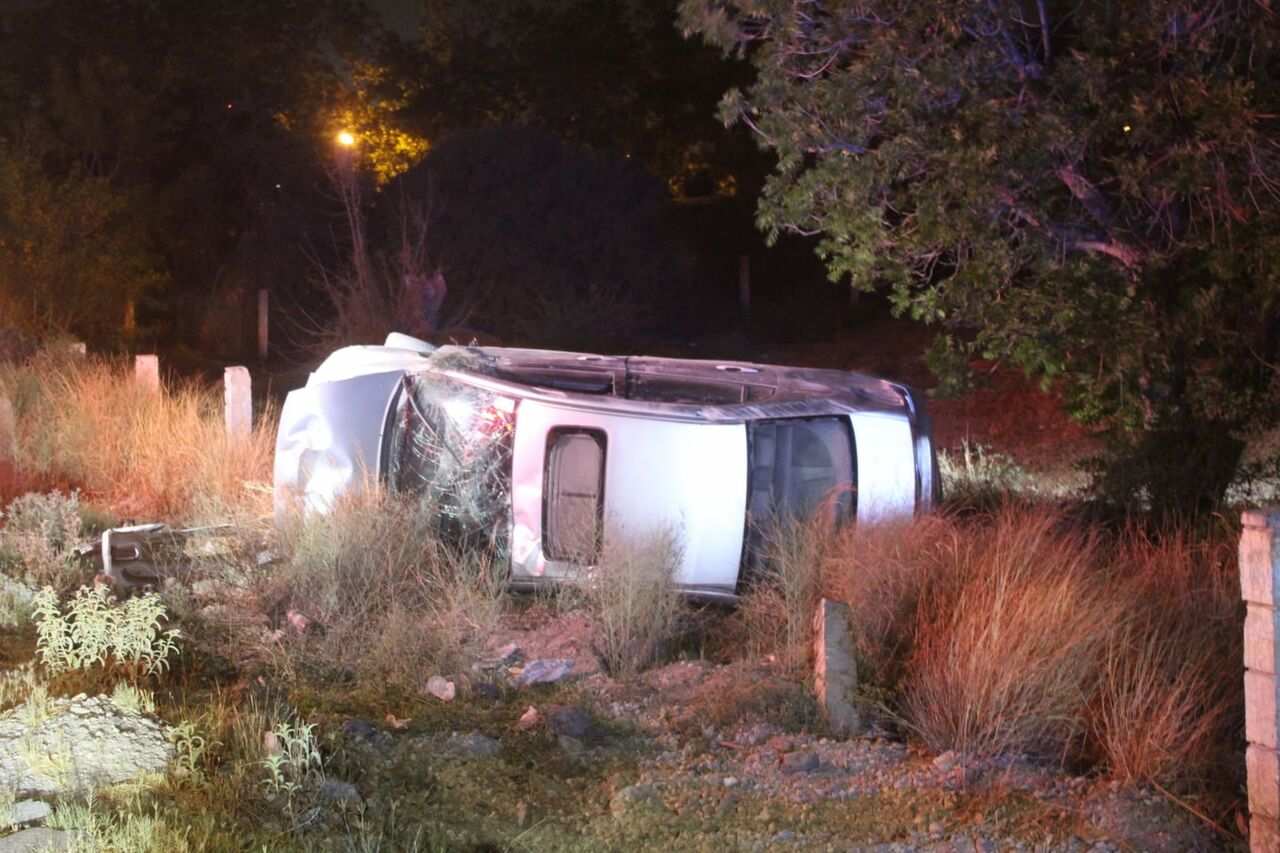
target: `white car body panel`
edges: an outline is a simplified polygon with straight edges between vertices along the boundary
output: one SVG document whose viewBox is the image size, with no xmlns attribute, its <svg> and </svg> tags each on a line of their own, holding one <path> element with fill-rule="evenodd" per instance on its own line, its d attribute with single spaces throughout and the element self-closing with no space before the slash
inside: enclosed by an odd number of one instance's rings
<svg viewBox="0 0 1280 853">
<path fill-rule="evenodd" d="M 889 520 L 903 515 L 903 508 L 915 505 L 917 491 L 915 457 L 910 423 L 902 418 L 873 413 L 857 413 L 850 416 L 853 427 L 857 452 L 857 522 L 872 523 Z"/>
<path fill-rule="evenodd" d="M 545 450 L 551 430 L 561 428 L 597 429 L 606 435 L 604 549 L 670 529 L 683 545 L 676 581 L 685 587 L 734 587 L 743 548 L 747 477 L 746 426 L 739 424 L 710 424 L 647 420 L 638 416 L 586 411 L 534 401 L 523 401 L 518 408 L 513 461 L 513 542 L 512 569 L 515 580 L 574 577 L 574 567 L 548 559 L 542 549 Z"/>
</svg>

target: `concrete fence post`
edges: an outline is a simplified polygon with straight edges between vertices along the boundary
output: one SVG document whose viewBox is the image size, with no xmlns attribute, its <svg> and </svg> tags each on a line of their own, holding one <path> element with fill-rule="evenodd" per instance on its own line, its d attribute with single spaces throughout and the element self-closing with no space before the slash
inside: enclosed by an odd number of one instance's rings
<svg viewBox="0 0 1280 853">
<path fill-rule="evenodd" d="M 250 436 L 252 425 L 252 409 L 251 378 L 248 368 L 241 366 L 234 366 L 225 368 L 224 378 L 225 426 L 228 437 L 232 439 L 245 439 Z"/>
<path fill-rule="evenodd" d="M 135 355 L 135 381 L 140 389 L 158 394 L 161 389 L 158 356 L 153 354 Z"/>
<path fill-rule="evenodd" d="M 1244 648 L 1247 752 L 1246 757 L 1250 816 L 1250 847 L 1253 852 L 1280 850 L 1280 717 L 1276 714 L 1280 703 L 1280 648 L 1276 644 L 1280 601 L 1280 506 L 1243 512 L 1239 564 L 1242 595 L 1247 607 L 1244 631 Z"/>
</svg>

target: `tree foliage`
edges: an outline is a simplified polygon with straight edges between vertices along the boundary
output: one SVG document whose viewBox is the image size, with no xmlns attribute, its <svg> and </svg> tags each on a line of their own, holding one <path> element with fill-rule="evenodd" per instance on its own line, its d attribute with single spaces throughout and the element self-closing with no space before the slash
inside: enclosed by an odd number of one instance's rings
<svg viewBox="0 0 1280 853">
<path fill-rule="evenodd" d="M 140 221 L 130 210 L 129 199 L 113 188 L 107 180 L 77 170 L 60 177 L 47 176 L 36 157 L 0 151 L 0 316 L 6 325 L 40 336 L 66 332 L 102 340 L 134 321 L 131 308 L 166 282 L 160 260 L 151 250 Z"/>
<path fill-rule="evenodd" d="M 401 211 L 409 201 L 430 212 L 429 251 L 448 285 L 448 313 L 514 342 L 575 347 L 615 347 L 645 329 L 661 311 L 682 303 L 690 278 L 683 247 L 664 230 L 664 191 L 647 172 L 623 160 L 603 157 L 560 142 L 548 134 L 534 129 L 494 128 L 455 134 L 433 147 L 421 165 L 387 185 L 380 200 L 383 242 L 394 246 Z"/>
<path fill-rule="evenodd" d="M 170 304 L 179 309 L 165 317 L 161 302 L 152 303 L 151 318 L 189 324 L 194 307 L 235 290 L 287 284 L 279 279 L 302 278 L 308 262 L 300 249 L 326 227 L 323 168 L 334 147 L 334 134 L 348 122 L 365 136 L 363 150 L 383 156 L 376 165 L 392 169 L 421 151 L 393 150 L 400 138 L 386 126 L 404 102 L 385 101 L 378 63 L 385 45 L 361 6 L 341 0 L 213 0 L 194 4 L 153 0 L 47 0 L 0 12 L 0 155 L 10 162 L 21 158 L 30 185 L 66 194 L 89 193 L 97 215 L 114 205 L 113 222 L 128 222 L 136 276 L 122 271 L 126 261 L 117 254 L 117 275 L 99 272 L 97 300 L 129 301 L 131 293 L 171 282 Z M 122 331 L 118 325 L 85 330 L 95 344 L 107 344 Z M 74 215 L 42 207 L 42 215 L 53 218 Z M 34 205 L 33 199 L 10 199 L 9 205 Z M 46 286 L 14 279 L 11 287 Z M 229 312 L 230 304 L 213 304 L 212 311 Z M 48 291 L 45 300 L 60 303 L 60 294 Z M 69 198 L 84 210 L 89 198 Z"/>
<path fill-rule="evenodd" d="M 725 133 L 710 114 L 721 92 L 744 76 L 742 67 L 718 61 L 714 49 L 681 39 L 675 27 L 674 3 L 645 0 L 425 0 L 419 60 L 423 85 L 421 107 L 442 132 L 505 125 L 534 125 L 572 144 L 642 164 L 678 194 L 691 191 L 685 184 L 700 175 L 722 181 L 756 160 L 740 135 Z"/>
<path fill-rule="evenodd" d="M 762 229 L 815 235 L 832 276 L 862 289 L 884 288 L 899 311 L 945 327 L 939 354 L 963 364 L 972 356 L 1010 360 L 1047 382 L 1061 379 L 1076 415 L 1110 424 L 1158 454 L 1164 437 L 1177 436 L 1173 452 L 1199 447 L 1221 469 L 1202 484 L 1156 482 L 1149 464 L 1134 479 L 1155 503 L 1202 504 L 1221 492 L 1238 456 L 1231 441 L 1276 413 L 1280 269 L 1280 18 L 1267 0 L 1156 0 L 1146 3 L 1057 0 L 958 0 L 942 4 L 902 0 L 682 0 L 682 24 L 725 50 L 748 56 L 758 73 L 754 84 L 723 97 L 722 118 L 749 125 L 778 161 L 758 206 Z"/>
</svg>

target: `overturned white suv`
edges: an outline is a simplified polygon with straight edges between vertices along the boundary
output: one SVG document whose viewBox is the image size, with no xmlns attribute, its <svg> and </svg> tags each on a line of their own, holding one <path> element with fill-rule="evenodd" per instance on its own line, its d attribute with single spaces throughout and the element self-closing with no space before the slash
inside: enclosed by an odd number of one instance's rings
<svg viewBox="0 0 1280 853">
<path fill-rule="evenodd" d="M 495 347 L 436 346 L 393 333 L 383 345 L 338 349 L 310 377 L 306 386 L 289 394 L 281 414 L 275 460 L 276 514 L 326 511 L 337 497 L 379 481 L 395 491 L 417 495 L 451 534 L 489 536 L 502 544 L 516 587 L 577 578 L 610 543 L 658 529 L 677 530 L 682 548 L 675 580 L 690 595 L 734 597 L 758 561 L 762 528 L 780 517 L 824 514 L 833 522 L 867 522 L 927 511 L 937 500 L 939 483 L 930 423 L 922 396 L 904 385 L 851 372 L 684 359 L 609 356 Z"/>
</svg>

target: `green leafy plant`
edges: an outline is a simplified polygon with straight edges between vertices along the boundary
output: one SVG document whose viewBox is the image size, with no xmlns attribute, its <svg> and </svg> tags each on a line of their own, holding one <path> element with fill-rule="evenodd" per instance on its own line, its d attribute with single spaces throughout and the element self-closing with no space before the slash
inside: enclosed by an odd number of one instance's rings
<svg viewBox="0 0 1280 853">
<path fill-rule="evenodd" d="M 168 736 L 175 748 L 177 769 L 187 778 L 196 783 L 203 781 L 204 776 L 202 768 L 204 757 L 208 747 L 207 741 L 198 731 L 194 722 L 189 720 L 168 729 Z"/>
<path fill-rule="evenodd" d="M 322 760 L 314 733 L 315 724 L 302 724 L 294 725 L 287 722 L 279 722 L 264 738 L 267 748 L 267 754 L 262 763 L 268 774 L 262 783 L 272 795 L 284 795 L 290 799 L 303 786 L 323 779 Z"/>
<path fill-rule="evenodd" d="M 154 695 L 151 691 L 133 686 L 127 682 L 122 681 L 115 684 L 111 696 L 111 700 L 117 707 L 126 712 L 136 714 L 155 714 L 155 700 Z"/>
<path fill-rule="evenodd" d="M 123 666 L 136 675 L 154 675 L 168 668 L 170 656 L 177 651 L 178 629 L 163 629 L 165 614 L 163 603 L 155 593 L 147 593 L 118 604 L 105 588 L 81 587 L 68 602 L 64 613 L 54 589 L 45 586 L 36 596 L 33 607 L 37 626 L 37 652 L 45 667 L 55 673 L 105 666 L 110 662 Z"/>
</svg>

